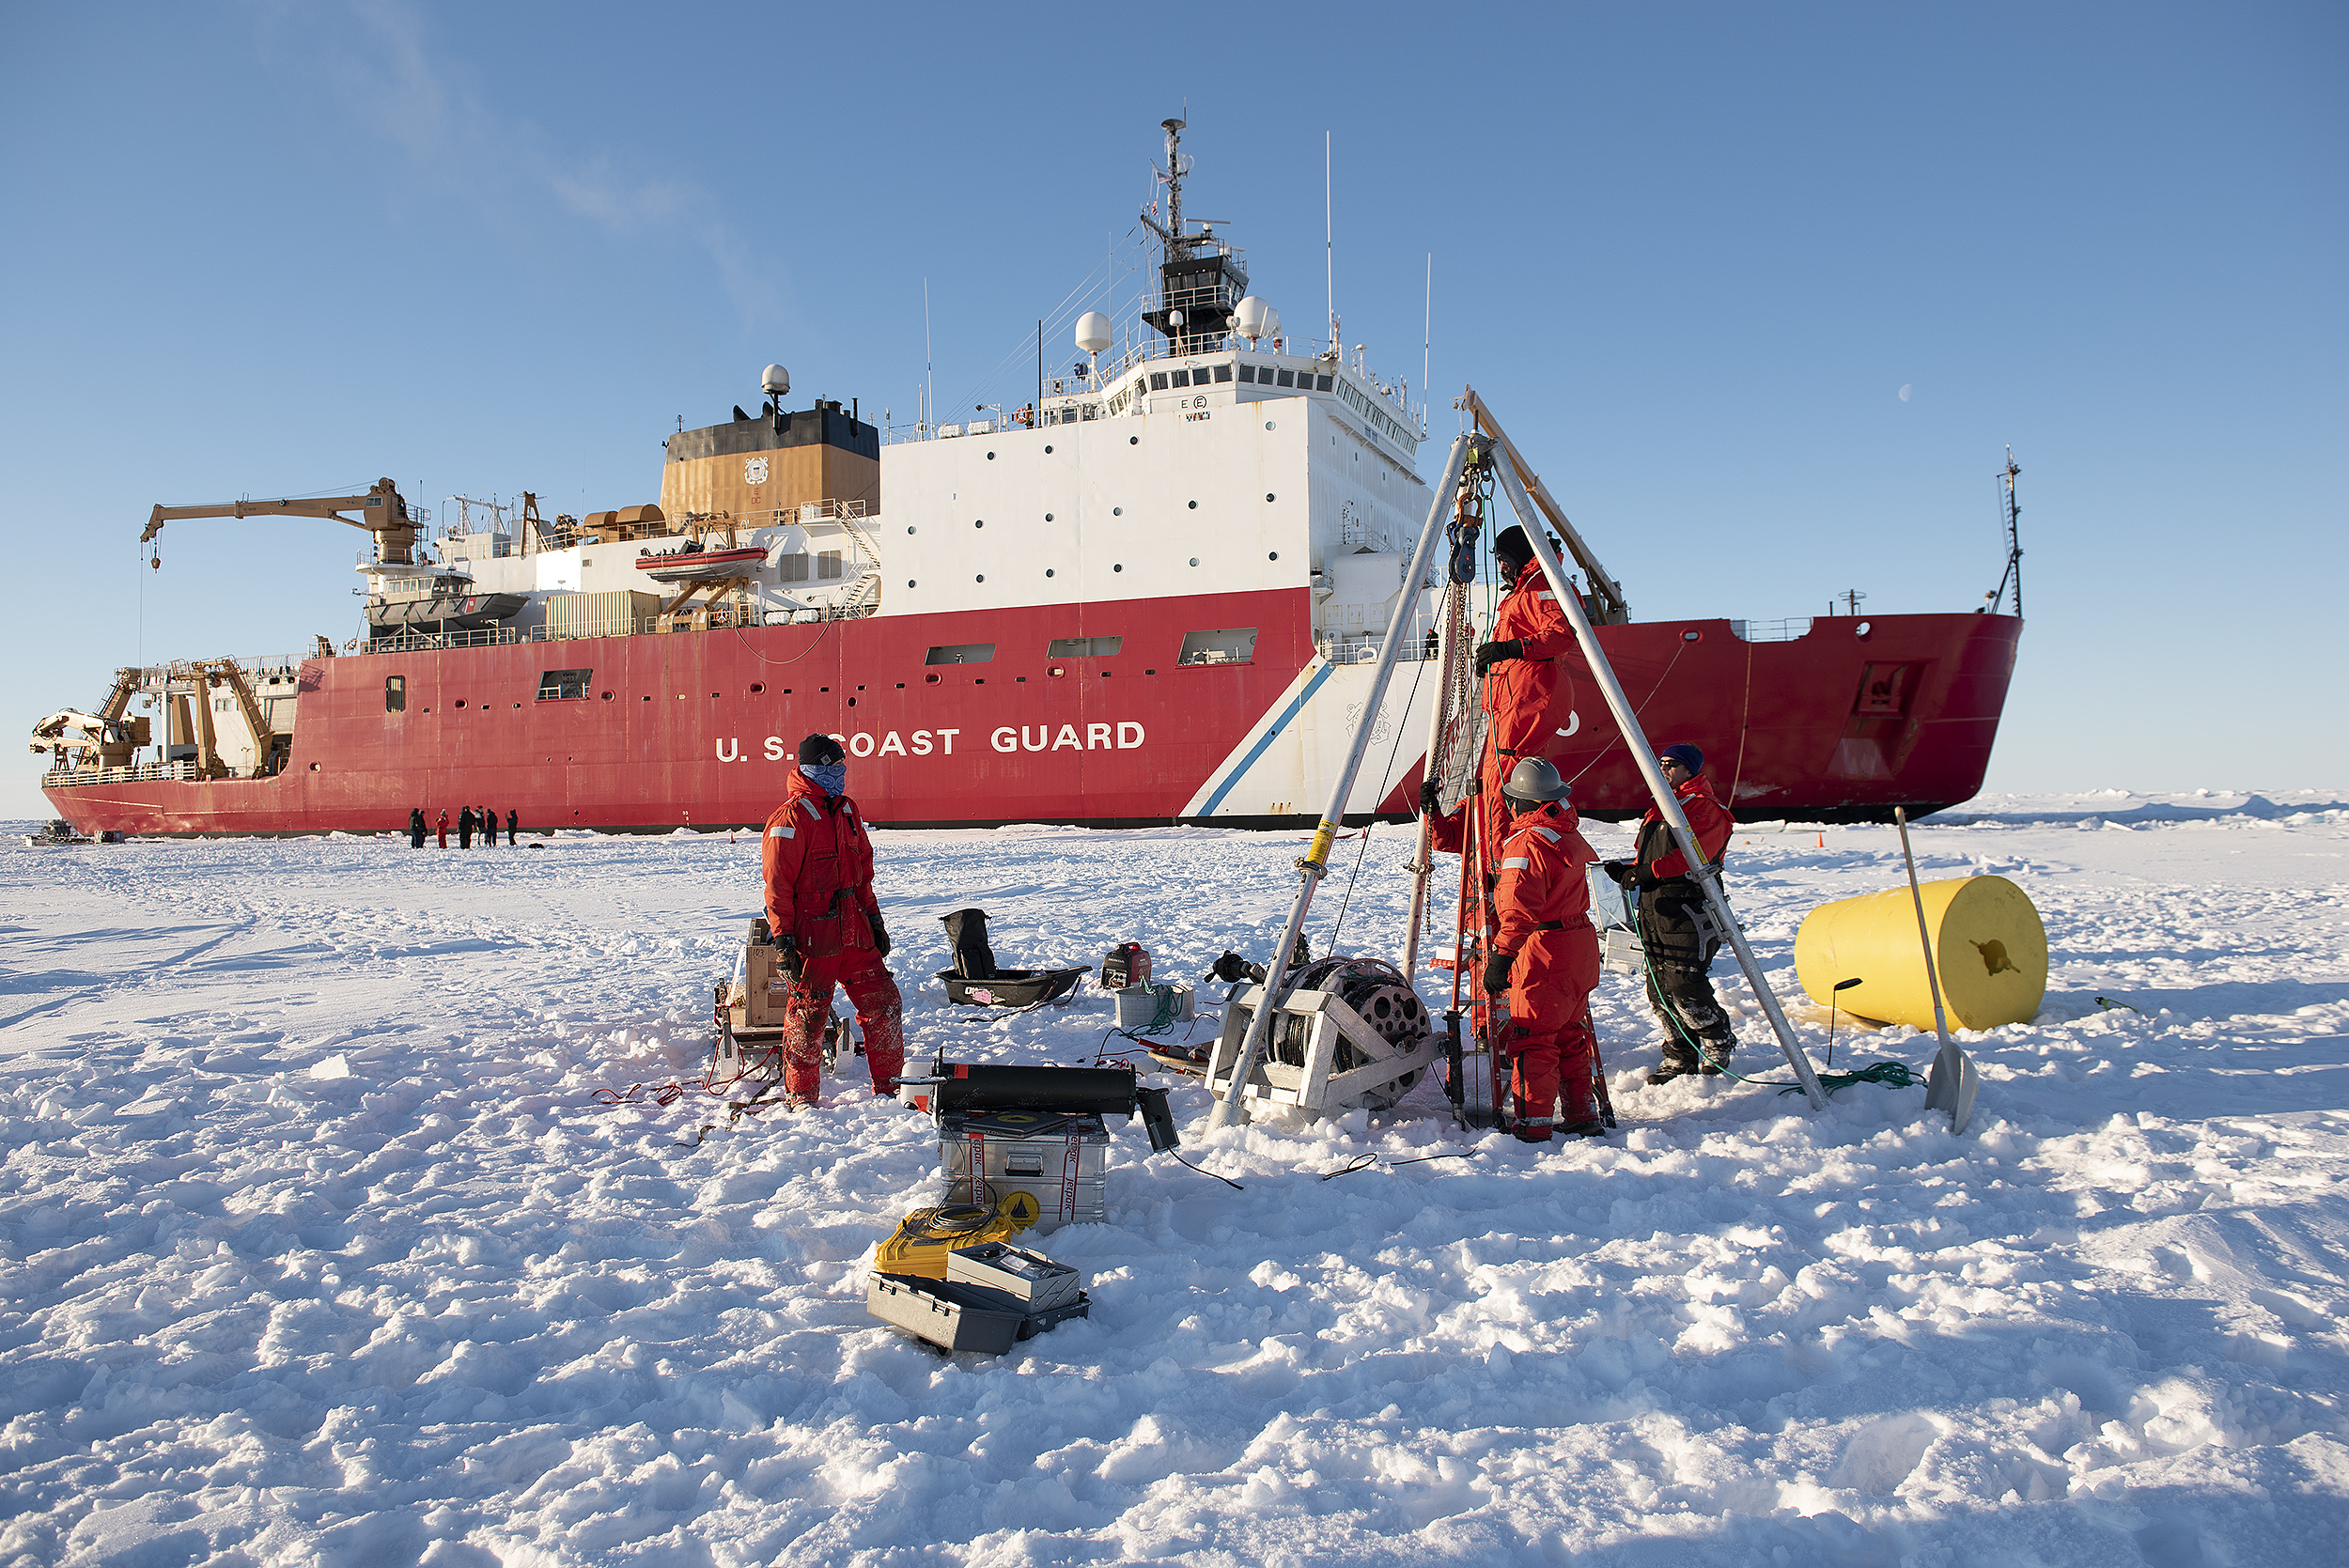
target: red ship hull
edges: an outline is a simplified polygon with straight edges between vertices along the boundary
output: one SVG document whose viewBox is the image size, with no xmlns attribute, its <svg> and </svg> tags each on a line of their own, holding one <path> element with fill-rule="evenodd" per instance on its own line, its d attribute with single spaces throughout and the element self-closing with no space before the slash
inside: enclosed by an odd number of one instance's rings
<svg viewBox="0 0 2349 1568">
<path fill-rule="evenodd" d="M 299 720 L 285 770 L 268 779 L 49 784 L 47 798 L 78 831 L 181 835 L 387 831 L 468 805 L 515 813 L 525 827 L 643 831 L 759 824 L 772 809 L 800 737 L 817 730 L 849 737 L 852 792 L 877 825 L 981 826 L 1025 820 L 1115 826 L 1183 820 L 1186 808 L 1314 659 L 1310 591 L 1299 589 L 311 660 L 301 665 Z M 1722 620 L 1603 627 L 1599 635 L 1653 744 L 1694 740 L 1740 815 L 1843 820 L 1888 817 L 1896 804 L 1921 812 L 1970 798 L 1983 778 L 2015 658 L 2020 620 L 1980 613 L 1822 619 L 1795 642 L 1747 644 Z M 1560 685 L 1552 752 L 1586 814 L 1616 816 L 1644 808 L 1643 786 L 1578 656 Z M 1251 623 L 1260 629 L 1252 662 L 1178 666 L 1174 657 L 1187 629 Z M 1054 661 L 1043 653 L 1051 638 L 1121 636 L 1119 656 Z M 557 667 L 593 670 L 585 698 L 540 699 L 541 675 Z M 991 662 L 928 667 L 928 647 L 985 641 L 1001 650 Z M 1308 823 L 1318 800 L 1276 815 L 1213 815 L 1216 826 Z M 405 710 L 386 711 L 385 678 L 404 677 Z M 1416 773 L 1381 801 L 1382 812 L 1405 811 Z"/>
</svg>

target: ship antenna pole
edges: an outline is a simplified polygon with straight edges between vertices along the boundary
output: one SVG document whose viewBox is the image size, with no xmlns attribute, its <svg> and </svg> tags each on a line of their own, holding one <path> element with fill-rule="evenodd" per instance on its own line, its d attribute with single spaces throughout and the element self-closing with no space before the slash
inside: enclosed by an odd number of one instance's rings
<svg viewBox="0 0 2349 1568">
<path fill-rule="evenodd" d="M 2006 464 L 2003 473 L 2010 552 L 2009 565 L 2013 575 L 2016 618 L 2021 619 L 2023 613 L 2020 575 L 2019 514 L 2015 481 L 2020 471 L 2013 457 L 2012 448 L 2008 445 Z"/>
<path fill-rule="evenodd" d="M 1337 353 L 1339 334 L 1334 308 L 1333 267 L 1333 236 L 1331 174 L 1330 132 L 1325 129 L 1325 282 L 1327 318 L 1330 336 L 1329 345 L 1334 359 Z"/>
<path fill-rule="evenodd" d="M 1254 1001 L 1254 1009 L 1221 1097 L 1210 1107 L 1206 1129 L 1217 1130 L 1245 1112 L 1245 1091 L 1255 1073 L 1268 1035 L 1270 1022 L 1295 983 L 1288 965 L 1320 878 L 1327 875 L 1330 852 L 1356 779 L 1364 761 L 1403 644 L 1410 635 L 1410 617 L 1398 604 L 1382 642 L 1378 662 L 1346 758 L 1306 854 L 1294 863 L 1302 876 L 1292 912 Z M 1432 493 L 1431 507 L 1405 581 L 1407 584 L 1423 584 L 1471 449 L 1471 439 L 1464 433 L 1454 441 L 1443 475 Z"/>
<path fill-rule="evenodd" d="M 934 370 L 931 349 L 931 332 L 928 279 L 924 279 L 925 349 L 926 359 L 925 424 L 934 417 Z"/>
<path fill-rule="evenodd" d="M 1703 893 L 1707 913 L 1731 946 L 1756 999 L 1760 1001 L 1790 1065 L 1813 1111 L 1826 1109 L 1827 1100 L 1813 1070 L 1731 909 L 1719 885 L 1719 865 L 1706 862 L 1633 709 L 1599 644 L 1583 607 L 1548 540 L 1545 520 L 1535 508 L 1514 460 L 1514 449 L 1505 442 L 1496 442 L 1496 467 L 1503 489 L 1580 647 L 1634 762 L 1638 765 L 1655 804 L 1694 880 Z"/>
</svg>

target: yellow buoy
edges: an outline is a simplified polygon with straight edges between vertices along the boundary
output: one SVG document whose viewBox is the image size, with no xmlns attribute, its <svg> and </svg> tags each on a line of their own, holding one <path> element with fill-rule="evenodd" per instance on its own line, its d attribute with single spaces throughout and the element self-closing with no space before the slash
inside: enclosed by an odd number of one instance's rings
<svg viewBox="0 0 2349 1568">
<path fill-rule="evenodd" d="M 1923 883 L 1921 893 L 1949 1022 L 1952 1028 L 1982 1030 L 2031 1019 L 2044 998 L 2049 968 L 2045 925 L 2023 890 L 2001 877 L 1984 876 Z M 1812 999 L 1861 1017 L 1934 1030 L 1934 1012 L 1911 893 L 1906 887 L 1823 905 L 1805 917 L 1797 936 L 1796 961 L 1799 982 Z M 1835 994 L 1835 985 L 1854 978 L 1861 983 Z"/>
</svg>

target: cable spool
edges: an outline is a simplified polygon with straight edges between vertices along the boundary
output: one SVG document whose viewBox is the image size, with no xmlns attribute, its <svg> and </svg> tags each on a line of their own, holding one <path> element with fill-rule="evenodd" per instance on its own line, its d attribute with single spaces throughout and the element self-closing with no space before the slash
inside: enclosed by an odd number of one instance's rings
<svg viewBox="0 0 2349 1568">
<path fill-rule="evenodd" d="M 1317 960 L 1295 971 L 1294 989 L 1332 992 L 1400 1052 L 1414 1047 L 1429 1031 L 1429 1014 L 1399 969 L 1377 958 L 1334 956 Z M 1304 1066 L 1311 1020 L 1283 1014 L 1268 1047 L 1272 1059 L 1295 1066 Z M 1404 1098 L 1423 1075 L 1423 1068 L 1367 1092 L 1358 1103 L 1372 1109 L 1387 1109 Z M 1342 1038 L 1336 1048 L 1333 1071 L 1340 1072 L 1368 1064 L 1369 1059 Z"/>
</svg>

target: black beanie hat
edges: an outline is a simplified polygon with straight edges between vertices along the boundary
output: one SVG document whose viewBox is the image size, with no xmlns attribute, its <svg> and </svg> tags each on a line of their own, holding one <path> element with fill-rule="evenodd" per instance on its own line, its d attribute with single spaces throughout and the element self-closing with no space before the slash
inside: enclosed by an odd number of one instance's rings
<svg viewBox="0 0 2349 1568">
<path fill-rule="evenodd" d="M 1497 559 L 1508 565 L 1513 572 L 1533 559 L 1533 550 L 1522 527 L 1513 524 L 1495 536 L 1493 547 L 1494 553 Z"/>
<path fill-rule="evenodd" d="M 801 744 L 798 753 L 799 764 L 823 766 L 846 762 L 846 754 L 840 744 L 828 735 L 818 733 L 808 736 Z"/>
</svg>

